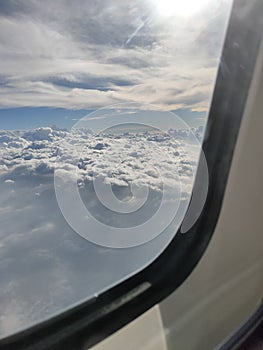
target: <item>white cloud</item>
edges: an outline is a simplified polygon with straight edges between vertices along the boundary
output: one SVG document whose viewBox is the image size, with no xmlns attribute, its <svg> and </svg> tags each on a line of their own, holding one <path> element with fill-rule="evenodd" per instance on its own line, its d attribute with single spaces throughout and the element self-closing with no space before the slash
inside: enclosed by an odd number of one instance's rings
<svg viewBox="0 0 263 350">
<path fill-rule="evenodd" d="M 185 184 L 182 195 L 184 200 L 189 199 L 198 150 L 191 149 L 191 163 L 187 162 L 187 154 L 184 150 L 187 140 L 188 131 L 170 130 L 171 134 L 180 135 L 176 142 L 164 135 L 145 134 L 133 135 L 96 135 L 85 129 L 74 129 L 70 132 L 56 128 L 45 127 L 33 130 L 21 131 L 1 131 L 1 160 L 0 183 L 1 196 L 0 201 L 0 306 L 1 310 L 0 325 L 0 335 L 6 335 L 40 321 L 105 289 L 121 280 L 151 261 L 167 243 L 182 219 L 179 212 L 175 226 L 155 240 L 147 244 L 147 250 L 143 247 L 121 250 L 113 250 L 94 245 L 82 239 L 71 229 L 63 217 L 56 202 L 53 173 L 59 149 L 61 151 L 58 166 L 63 173 L 65 182 L 71 177 L 76 178 L 76 168 L 80 186 L 80 192 L 87 207 L 99 220 L 122 227 L 131 223 L 144 221 L 156 210 L 161 199 L 161 182 L 165 181 L 170 189 L 178 187 L 173 173 L 178 169 Z M 112 214 L 101 206 L 91 187 L 91 179 L 102 177 L 106 183 L 113 185 L 115 195 L 122 200 L 129 199 L 130 193 L 128 184 L 132 182 L 139 187 L 146 184 L 150 187 L 149 200 L 142 212 L 135 212 L 130 217 Z M 69 203 L 72 212 L 75 203 Z M 15 141 L 20 147 L 13 147 Z M 164 176 L 161 180 L 160 171 Z"/>
<path fill-rule="evenodd" d="M 180 141 L 180 145 L 167 136 L 142 134 L 135 135 L 133 134 L 122 137 L 113 134 L 93 135 L 89 131 L 82 129 L 74 129 L 67 131 L 49 127 L 44 127 L 33 130 L 23 131 L 1 131 L 4 146 L 1 150 L 2 158 L 1 164 L 2 168 L 0 175 L 7 176 L 5 183 L 14 182 L 18 176 L 28 176 L 52 174 L 55 166 L 74 173 L 78 165 L 80 180 L 91 180 L 97 176 L 103 176 L 108 183 L 127 183 L 136 180 L 138 184 L 146 183 L 156 189 L 161 188 L 161 183 L 166 180 L 160 177 L 160 173 L 166 174 L 169 179 L 176 169 L 183 169 L 184 173 L 189 170 L 189 181 L 191 182 L 192 171 L 191 167 L 195 164 L 196 156 L 192 155 L 193 162 L 188 167 L 186 163 L 187 155 L 182 151 L 189 133 L 187 130 L 169 130 L 170 134 Z M 196 130 L 197 135 L 200 136 Z"/>
<path fill-rule="evenodd" d="M 178 17 L 161 18 L 156 14 L 150 1 L 140 1 L 132 4 L 127 1 L 120 2 L 116 8 L 116 2 L 98 2 L 88 6 L 76 2 L 73 9 L 71 4 L 62 1 L 55 4 L 48 1 L 43 6 L 39 3 L 22 1 L 18 12 L 10 5 L 1 5 L 7 14 L 0 17 L 0 58 L 1 64 L 0 73 L 4 78 L 0 88 L 0 107 L 35 106 L 51 106 L 75 109 L 82 108 L 97 108 L 120 102 L 139 102 L 157 104 L 168 110 L 184 107 L 206 111 L 209 105 L 229 9 L 231 1 L 222 1 L 209 5 L 203 14 L 188 20 Z"/>
<path fill-rule="evenodd" d="M 8 179 L 7 179 L 3 182 L 13 184 L 14 182 L 14 180 Z"/>
</svg>

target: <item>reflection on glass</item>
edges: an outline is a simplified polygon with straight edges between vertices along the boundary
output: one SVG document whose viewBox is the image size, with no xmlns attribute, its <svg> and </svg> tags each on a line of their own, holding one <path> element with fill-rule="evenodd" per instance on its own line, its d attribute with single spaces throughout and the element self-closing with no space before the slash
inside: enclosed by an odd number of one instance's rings
<svg viewBox="0 0 263 350">
<path fill-rule="evenodd" d="M 156 0 L 120 1 L 48 2 L 7 2 L 0 5 L 0 151 L 1 155 L 0 168 L 0 270 L 0 336 L 5 336 L 37 323 L 98 294 L 143 268 L 159 255 L 173 237 L 183 219 L 190 197 L 205 124 L 231 4 L 230 0 L 190 0 L 180 1 Z"/>
</svg>

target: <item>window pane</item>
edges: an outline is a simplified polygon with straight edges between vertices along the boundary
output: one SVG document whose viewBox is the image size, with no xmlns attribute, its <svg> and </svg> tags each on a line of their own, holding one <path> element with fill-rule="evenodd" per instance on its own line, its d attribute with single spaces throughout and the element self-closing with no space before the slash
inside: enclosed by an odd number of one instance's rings
<svg viewBox="0 0 263 350">
<path fill-rule="evenodd" d="M 44 1 L 12 1 L 0 4 L 0 150 L 1 154 L 0 173 L 0 262 L 0 336 L 5 336 L 30 326 L 97 295 L 142 269 L 159 256 L 175 235 L 185 215 L 190 198 L 202 139 L 230 10 L 231 0 L 181 0 L 95 1 L 54 2 Z M 188 222 L 185 234 L 193 222 Z"/>
</svg>

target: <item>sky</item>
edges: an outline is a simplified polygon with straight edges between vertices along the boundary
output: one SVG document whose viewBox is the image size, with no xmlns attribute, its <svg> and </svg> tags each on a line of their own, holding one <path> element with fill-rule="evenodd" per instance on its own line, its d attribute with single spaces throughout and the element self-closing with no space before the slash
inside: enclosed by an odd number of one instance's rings
<svg viewBox="0 0 263 350">
<path fill-rule="evenodd" d="M 5 130 L 20 129 L 20 130 L 31 129 L 48 126 L 56 126 L 69 129 L 73 127 L 79 120 L 90 115 L 90 119 L 94 118 L 94 114 L 98 117 L 99 111 L 81 109 L 77 110 L 73 110 L 61 108 L 47 107 L 18 107 L 16 108 L 6 108 L 0 109 L 0 117 L 1 129 Z M 179 109 L 172 112 L 191 126 L 196 127 L 205 124 L 207 113 L 205 112 L 192 112 L 187 109 Z M 100 128 L 101 124 L 98 118 L 96 127 Z"/>
<path fill-rule="evenodd" d="M 75 119 L 85 116 L 91 111 L 111 105 L 135 102 L 142 105 L 152 104 L 163 110 L 175 111 L 193 125 L 204 124 L 208 112 L 221 51 L 231 0 L 200 0 L 196 7 L 196 1 L 142 0 L 132 1 L 74 1 L 60 0 L 55 2 L 48 0 L 44 2 L 32 0 L 11 0 L 0 4 L 0 127 L 5 129 L 28 128 L 55 124 L 62 127 L 71 127 Z"/>
<path fill-rule="evenodd" d="M 35 324 L 102 292 L 143 268 L 159 255 L 178 231 L 186 212 L 191 196 L 203 132 L 211 100 L 231 4 L 231 0 L 95 0 L 58 1 L 10 0 L 0 2 L 0 256 L 0 338 Z M 166 130 L 162 135 L 159 131 L 146 132 L 141 125 L 134 133 L 121 132 L 134 127 L 134 122 Z M 115 132 L 106 133 L 92 132 L 114 127 Z M 125 127 L 116 129 L 116 124 L 130 123 Z M 140 240 L 126 245 L 126 240 Z M 140 239 L 145 235 L 149 237 L 144 242 Z M 137 230 L 143 228 L 143 235 Z M 93 238 L 85 237 L 86 232 Z"/>
<path fill-rule="evenodd" d="M 17 131 L 0 131 L 0 310 L 0 337 L 17 332 L 100 293 L 144 267 L 157 257 L 170 241 L 177 231 L 189 203 L 196 164 L 200 146 L 198 142 L 188 144 L 191 139 L 191 134 L 174 130 L 170 137 L 165 134 L 144 134 L 121 137 L 117 134 L 105 135 L 89 134 L 86 129 L 61 130 L 56 128 L 43 127 L 35 130 Z M 76 175 L 78 180 L 78 191 L 74 192 Z M 77 192 L 81 195 L 81 202 L 75 197 Z M 132 193 L 130 183 L 137 187 Z M 148 192 L 144 192 L 147 185 Z"/>
</svg>

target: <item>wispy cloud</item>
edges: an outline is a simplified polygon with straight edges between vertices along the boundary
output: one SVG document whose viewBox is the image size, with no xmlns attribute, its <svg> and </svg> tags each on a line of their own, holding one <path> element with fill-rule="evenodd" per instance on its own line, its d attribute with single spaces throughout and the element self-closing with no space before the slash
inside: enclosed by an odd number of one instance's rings
<svg viewBox="0 0 263 350">
<path fill-rule="evenodd" d="M 224 0 L 217 2 L 211 0 L 204 13 L 188 19 L 175 15 L 169 18 L 163 17 L 156 12 L 153 1 L 140 0 L 133 3 L 129 1 L 85 2 L 75 1 L 74 5 L 64 1 L 54 2 L 49 1 L 25 1 L 1 3 L 0 10 L 0 107 L 37 106 L 48 106 L 72 109 L 87 108 L 98 108 L 120 102 L 130 102 L 159 104 L 165 109 L 188 108 L 205 111 L 208 107 L 225 30 L 230 1 Z M 175 89 L 183 93 L 174 93 Z"/>
</svg>

